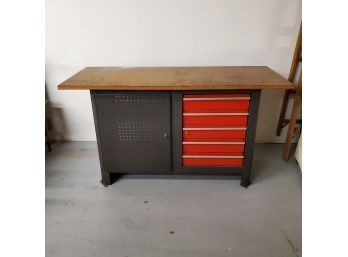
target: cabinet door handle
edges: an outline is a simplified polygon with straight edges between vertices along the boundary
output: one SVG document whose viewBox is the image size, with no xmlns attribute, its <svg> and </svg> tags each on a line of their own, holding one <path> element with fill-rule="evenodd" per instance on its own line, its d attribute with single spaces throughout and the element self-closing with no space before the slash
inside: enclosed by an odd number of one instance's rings
<svg viewBox="0 0 348 257">
<path fill-rule="evenodd" d="M 163 136 L 164 138 L 168 138 L 168 134 L 166 133 L 164 133 Z"/>
</svg>

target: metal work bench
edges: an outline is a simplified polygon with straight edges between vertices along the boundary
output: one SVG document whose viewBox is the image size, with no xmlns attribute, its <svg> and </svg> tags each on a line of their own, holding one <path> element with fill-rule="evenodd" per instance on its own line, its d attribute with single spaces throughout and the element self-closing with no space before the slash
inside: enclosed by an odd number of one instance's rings
<svg viewBox="0 0 348 257">
<path fill-rule="evenodd" d="M 293 89 L 294 85 L 266 66 L 252 66 L 230 67 L 158 67 L 138 68 L 92 67 L 85 68 L 58 86 L 62 90 L 90 90 L 101 168 L 102 184 L 106 186 L 111 185 L 111 174 L 177 174 L 241 175 L 241 185 L 245 187 L 250 185 L 253 148 L 261 90 L 270 89 Z"/>
</svg>

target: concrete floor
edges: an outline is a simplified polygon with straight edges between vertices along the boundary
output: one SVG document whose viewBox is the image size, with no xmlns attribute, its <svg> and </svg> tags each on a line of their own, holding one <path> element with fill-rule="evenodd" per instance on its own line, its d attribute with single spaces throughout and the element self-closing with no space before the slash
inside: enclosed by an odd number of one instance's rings
<svg viewBox="0 0 348 257">
<path fill-rule="evenodd" d="M 46 256 L 83 257 L 93 256 L 134 257 L 192 257 L 196 256 L 203 257 L 237 256 L 244 257 L 288 257 L 301 256 L 301 173 L 294 159 L 286 163 L 281 159 L 282 145 L 270 144 L 257 144 L 254 156 L 254 176 L 253 183 L 247 190 L 239 186 L 239 180 L 199 177 L 195 179 L 160 177 L 143 178 L 126 176 L 111 186 L 105 188 L 99 183 L 100 173 L 96 142 L 71 142 L 54 144 L 52 153 L 46 153 Z"/>
</svg>

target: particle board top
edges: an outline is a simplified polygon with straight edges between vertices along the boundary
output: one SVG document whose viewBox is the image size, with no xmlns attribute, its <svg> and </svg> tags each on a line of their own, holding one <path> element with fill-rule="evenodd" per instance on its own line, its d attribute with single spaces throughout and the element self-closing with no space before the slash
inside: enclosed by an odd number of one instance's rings
<svg viewBox="0 0 348 257">
<path fill-rule="evenodd" d="M 294 85 L 266 66 L 223 66 L 219 67 L 125 67 L 87 67 L 71 77 L 59 85 L 57 89 L 74 90 L 219 90 L 242 89 L 293 89 Z"/>
</svg>

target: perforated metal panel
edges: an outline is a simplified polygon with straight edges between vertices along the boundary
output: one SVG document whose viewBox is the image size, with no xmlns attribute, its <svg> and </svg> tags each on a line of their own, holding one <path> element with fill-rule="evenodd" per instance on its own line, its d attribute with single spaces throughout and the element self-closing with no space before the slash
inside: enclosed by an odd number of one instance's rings
<svg viewBox="0 0 348 257">
<path fill-rule="evenodd" d="M 95 100 L 101 150 L 104 169 L 109 172 L 128 172 L 126 173 L 145 171 L 170 171 L 171 166 L 170 160 L 171 156 L 170 147 L 170 97 L 169 93 L 120 93 L 104 92 L 102 93 L 95 93 Z"/>
</svg>

